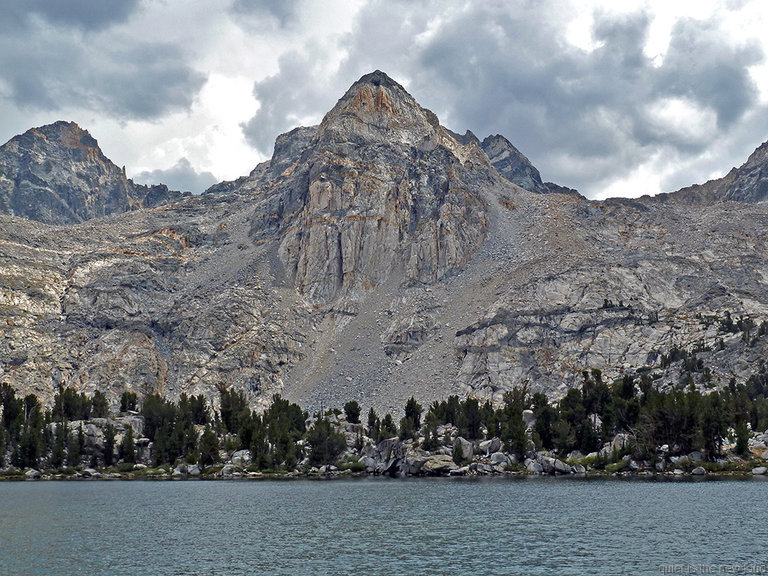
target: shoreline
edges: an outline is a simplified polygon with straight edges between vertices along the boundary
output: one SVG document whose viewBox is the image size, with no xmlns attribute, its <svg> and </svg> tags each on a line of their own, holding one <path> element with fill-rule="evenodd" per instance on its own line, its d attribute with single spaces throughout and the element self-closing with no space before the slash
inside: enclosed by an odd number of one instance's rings
<svg viewBox="0 0 768 576">
<path fill-rule="evenodd" d="M 362 480 L 375 479 L 398 481 L 409 480 L 453 479 L 467 481 L 504 480 L 575 480 L 579 481 L 604 480 L 651 482 L 702 481 L 716 481 L 731 480 L 768 482 L 768 476 L 744 471 L 712 472 L 705 475 L 697 475 L 689 473 L 677 474 L 673 472 L 657 473 L 603 473 L 595 471 L 579 474 L 543 474 L 515 471 L 492 474 L 452 475 L 418 475 L 394 476 L 347 471 L 336 471 L 323 473 L 301 472 L 272 473 L 250 472 L 237 472 L 227 475 L 216 473 L 194 475 L 165 473 L 135 474 L 114 472 L 96 471 L 95 474 L 84 475 L 80 473 L 68 474 L 52 474 L 40 473 L 40 476 L 30 477 L 23 472 L 16 474 L 0 474 L 0 482 L 142 482 L 200 481 L 205 482 L 222 481 L 226 482 L 239 481 L 284 481 L 307 480 L 330 481 L 348 479 Z"/>
</svg>

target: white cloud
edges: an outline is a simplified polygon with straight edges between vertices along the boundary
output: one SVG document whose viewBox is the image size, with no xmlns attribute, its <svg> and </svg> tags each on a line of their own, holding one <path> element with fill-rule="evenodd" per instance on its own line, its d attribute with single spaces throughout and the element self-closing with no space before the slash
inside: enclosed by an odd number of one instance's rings
<svg viewBox="0 0 768 576">
<path fill-rule="evenodd" d="M 667 186 L 688 184 L 727 170 L 768 137 L 768 65 L 765 60 L 768 7 L 762 0 L 740 1 L 562 0 L 534 3 L 354 0 L 269 2 L 253 0 L 225 0 L 214 8 L 203 0 L 177 2 L 140 2 L 117 14 L 69 16 L 50 4 L 51 16 L 27 18 L 22 7 L 12 13 L 16 29 L 4 27 L 0 49 L 0 133 L 7 139 L 29 127 L 62 119 L 77 121 L 97 138 L 109 157 L 133 174 L 166 169 L 184 157 L 196 173 L 209 172 L 224 180 L 248 173 L 267 154 L 276 135 L 299 124 L 316 123 L 356 78 L 378 67 L 393 76 L 454 130 L 504 134 L 536 164 L 545 179 L 576 187 L 591 195 L 668 191 Z M 243 136 L 242 123 L 249 123 L 250 144 Z M 20 98 L 21 90 L 31 90 L 32 98 Z"/>
<path fill-rule="evenodd" d="M 694 145 L 706 142 L 717 131 L 717 114 L 711 109 L 702 107 L 695 102 L 687 98 L 669 98 L 655 101 L 649 104 L 646 109 L 647 123 L 659 133 L 659 138 Z"/>
</svg>

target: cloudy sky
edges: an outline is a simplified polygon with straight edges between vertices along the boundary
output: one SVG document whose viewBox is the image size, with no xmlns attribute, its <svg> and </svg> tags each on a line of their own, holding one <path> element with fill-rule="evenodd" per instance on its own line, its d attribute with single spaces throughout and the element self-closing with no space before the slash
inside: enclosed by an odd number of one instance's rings
<svg viewBox="0 0 768 576">
<path fill-rule="evenodd" d="M 471 129 L 478 137 L 502 133 L 537 165 L 544 179 L 572 187 L 593 198 L 654 194 L 720 176 L 743 161 L 768 135 L 768 5 L 764 0 L 676 1 L 554 0 L 460 1 L 366 0 L 67 0 L 0 0 L 0 141 L 31 128 L 60 119 L 75 121 L 97 138 L 106 155 L 140 182 L 164 182 L 173 187 L 199 192 L 216 181 L 239 177 L 270 156 L 275 136 L 298 125 L 316 124 L 359 76 L 378 68 L 388 73 L 455 132 Z"/>
</svg>

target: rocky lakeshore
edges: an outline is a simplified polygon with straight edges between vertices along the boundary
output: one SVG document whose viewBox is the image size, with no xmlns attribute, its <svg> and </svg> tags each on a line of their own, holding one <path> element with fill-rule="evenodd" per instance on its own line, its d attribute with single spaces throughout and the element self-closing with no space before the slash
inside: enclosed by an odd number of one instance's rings
<svg viewBox="0 0 768 576">
<path fill-rule="evenodd" d="M 203 479 L 207 480 L 319 478 L 326 479 L 371 476 L 400 478 L 421 477 L 528 477 L 545 476 L 610 477 L 664 479 L 719 477 L 768 477 L 768 431 L 751 433 L 748 441 L 749 455 L 737 455 L 734 444 L 724 444 L 722 455 L 710 461 L 699 451 L 675 455 L 679 447 L 659 446 L 654 457 L 647 459 L 636 458 L 633 453 L 633 437 L 624 433 L 619 434 L 597 451 L 585 455 L 575 450 L 561 457 L 555 451 L 529 450 L 523 458 L 504 450 L 501 438 L 470 441 L 460 436 L 458 426 L 442 425 L 436 429 L 442 444 L 434 450 L 423 450 L 425 436 L 404 440 L 394 437 L 375 442 L 363 424 L 348 422 L 344 415 L 331 412 L 324 416 L 346 440 L 346 447 L 333 464 L 313 465 L 308 455 L 298 461 L 293 469 L 265 470 L 254 464 L 250 449 L 220 450 L 216 463 L 205 466 L 195 462 L 179 462 L 153 466 L 154 443 L 145 437 L 136 438 L 136 462 L 117 461 L 113 466 L 77 466 L 25 468 L 6 467 L 0 470 L 0 480 L 160 480 Z M 117 445 L 121 444 L 129 427 L 141 434 L 144 419 L 135 411 L 112 419 L 101 418 L 68 423 L 72 430 L 83 429 L 85 437 L 84 458 L 96 463 L 105 450 L 105 433 L 108 426 L 115 427 Z M 528 434 L 532 433 L 535 420 L 531 411 L 524 413 Z M 222 444 L 231 443 L 233 439 L 225 435 L 220 440 Z M 310 446 L 302 443 L 302 451 L 308 454 Z M 315 419 L 310 419 L 306 428 L 311 427 Z"/>
</svg>

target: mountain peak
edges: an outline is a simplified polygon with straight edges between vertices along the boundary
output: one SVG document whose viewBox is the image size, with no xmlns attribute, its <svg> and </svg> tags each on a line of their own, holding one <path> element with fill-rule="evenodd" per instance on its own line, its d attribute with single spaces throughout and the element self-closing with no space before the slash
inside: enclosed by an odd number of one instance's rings
<svg viewBox="0 0 768 576">
<path fill-rule="evenodd" d="M 72 224 L 93 218 L 159 204 L 178 199 L 181 195 L 164 187 L 150 187 L 136 185 L 126 177 L 124 170 L 119 168 L 103 154 L 96 139 L 74 122 L 59 121 L 28 130 L 0 147 L 0 213 L 6 213 L 51 224 Z"/>
<path fill-rule="evenodd" d="M 18 141 L 19 147 L 23 149 L 37 149 L 49 151 L 53 146 L 68 150 L 70 154 L 74 154 L 76 160 L 103 162 L 107 159 L 103 156 L 96 139 L 92 137 L 88 131 L 83 129 L 76 123 L 72 121 L 57 121 L 51 124 L 29 129 L 23 134 L 13 139 Z"/>
<path fill-rule="evenodd" d="M 381 86 L 387 88 L 402 91 L 404 94 L 408 92 L 398 83 L 385 73 L 379 70 L 372 71 L 374 72 L 363 75 L 352 87 L 363 84 L 370 84 L 377 87 Z"/>
<path fill-rule="evenodd" d="M 398 83 L 382 72 L 378 70 L 363 76 L 351 86 L 330 112 L 324 118 L 318 130 L 318 138 L 334 142 L 363 143 L 377 143 L 416 145 L 425 141 L 438 141 L 440 128 L 438 118 L 431 112 L 421 107 L 411 95 Z"/>
</svg>

